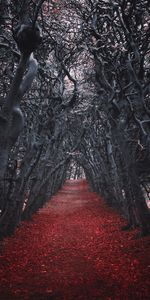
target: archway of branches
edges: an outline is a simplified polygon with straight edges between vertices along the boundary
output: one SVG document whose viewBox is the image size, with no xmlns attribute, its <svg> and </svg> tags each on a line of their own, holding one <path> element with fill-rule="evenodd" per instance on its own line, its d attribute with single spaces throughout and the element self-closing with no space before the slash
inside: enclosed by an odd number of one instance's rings
<svg viewBox="0 0 150 300">
<path fill-rule="evenodd" d="M 149 47 L 149 27 L 150 23 L 148 1 L 116 1 L 114 5 L 113 1 L 74 1 L 70 0 L 62 1 L 15 1 L 15 4 L 9 1 L 1 1 L 0 20 L 0 55 L 1 63 L 0 103 L 1 107 L 0 124 L 0 223 L 1 227 L 0 232 L 1 238 L 13 233 L 21 220 L 31 218 L 33 213 L 43 206 L 62 186 L 67 178 L 85 177 L 88 181 L 92 190 L 103 196 L 107 203 L 117 208 L 126 216 L 128 224 L 127 228 L 140 226 L 142 234 L 150 234 L 150 213 L 148 208 L 150 191 L 150 140 L 149 131 L 150 118 Z M 20 71 L 20 64 L 19 60 L 22 55 L 28 56 L 23 66 L 23 73 L 20 79 L 20 85 L 14 87 L 15 74 Z M 32 50 L 27 41 L 29 37 L 35 37 L 32 41 Z"/>
</svg>

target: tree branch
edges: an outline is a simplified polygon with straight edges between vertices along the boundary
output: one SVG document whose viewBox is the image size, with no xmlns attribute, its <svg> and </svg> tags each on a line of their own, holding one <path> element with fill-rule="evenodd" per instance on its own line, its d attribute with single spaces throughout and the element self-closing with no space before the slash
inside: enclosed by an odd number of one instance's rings
<svg viewBox="0 0 150 300">
<path fill-rule="evenodd" d="M 23 97 L 23 96 L 30 88 L 34 79 L 37 74 L 38 68 L 38 64 L 36 59 L 34 58 L 33 53 L 30 55 L 29 62 L 29 66 L 27 74 L 25 75 L 20 86 L 19 91 L 19 97 Z"/>
</svg>

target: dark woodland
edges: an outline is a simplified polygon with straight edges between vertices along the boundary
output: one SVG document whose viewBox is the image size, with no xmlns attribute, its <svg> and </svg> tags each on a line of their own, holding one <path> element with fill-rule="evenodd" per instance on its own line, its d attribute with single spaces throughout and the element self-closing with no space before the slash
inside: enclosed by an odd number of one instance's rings
<svg viewBox="0 0 150 300">
<path fill-rule="evenodd" d="M 140 235 L 148 235 L 150 231 L 150 212 L 148 205 L 150 198 L 150 9 L 148 0 L 137 0 L 133 1 L 121 0 L 112 1 L 100 0 L 95 1 L 91 0 L 38 1 L 30 0 L 0 0 L 0 7 L 0 239 L 12 235 L 22 220 L 30 220 L 33 214 L 43 207 L 62 186 L 67 179 L 87 178 L 90 189 L 103 197 L 108 205 L 118 210 L 126 219 L 126 224 L 122 230 L 140 227 Z"/>
</svg>

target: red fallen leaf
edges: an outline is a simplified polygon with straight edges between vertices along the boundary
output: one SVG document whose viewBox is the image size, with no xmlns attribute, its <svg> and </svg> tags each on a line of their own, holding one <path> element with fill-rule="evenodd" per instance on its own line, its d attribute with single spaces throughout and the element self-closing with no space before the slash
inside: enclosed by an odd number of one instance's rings
<svg viewBox="0 0 150 300">
<path fill-rule="evenodd" d="M 139 261 L 135 259 L 133 261 L 134 264 L 139 264 Z"/>
<path fill-rule="evenodd" d="M 52 293 L 54 291 L 52 289 L 48 289 L 47 288 L 46 293 Z"/>
<path fill-rule="evenodd" d="M 47 273 L 47 270 L 41 270 L 40 273 Z"/>
</svg>

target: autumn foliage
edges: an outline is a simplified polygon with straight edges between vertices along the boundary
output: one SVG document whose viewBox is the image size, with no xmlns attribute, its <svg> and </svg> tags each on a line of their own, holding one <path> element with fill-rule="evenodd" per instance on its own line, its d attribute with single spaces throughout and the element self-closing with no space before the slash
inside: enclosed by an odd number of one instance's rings
<svg viewBox="0 0 150 300">
<path fill-rule="evenodd" d="M 106 205 L 96 194 L 89 191 L 89 187 L 86 181 L 77 181 L 67 181 L 65 185 L 57 195 L 53 197 L 51 201 L 46 207 L 35 214 L 31 222 L 23 222 L 17 231 L 14 237 L 6 238 L 0 250 L 0 290 L 1 300 L 29 300 L 33 299 L 44 300 L 48 299 L 63 300 L 100 300 L 104 299 L 111 300 L 119 300 L 123 299 L 130 300 L 149 299 L 150 289 L 149 283 L 150 265 L 150 257 L 149 253 L 150 237 L 139 239 L 135 239 L 138 229 L 128 232 L 123 232 L 119 229 L 125 224 L 124 218 L 111 208 Z"/>
</svg>

